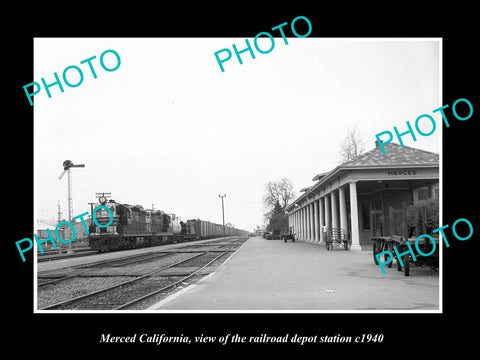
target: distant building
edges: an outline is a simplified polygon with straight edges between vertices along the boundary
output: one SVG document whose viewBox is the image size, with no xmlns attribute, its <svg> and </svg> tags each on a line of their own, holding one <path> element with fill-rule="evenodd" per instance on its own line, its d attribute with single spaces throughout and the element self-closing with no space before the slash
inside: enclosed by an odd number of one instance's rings
<svg viewBox="0 0 480 360">
<path fill-rule="evenodd" d="M 265 229 L 261 228 L 262 229 L 256 229 L 255 232 L 255 236 L 263 237 L 264 233 L 265 233 Z"/>
<path fill-rule="evenodd" d="M 58 243 L 55 233 L 55 226 L 49 225 L 40 221 L 37 221 L 37 231 L 36 233 L 39 240 L 47 239 L 49 236 L 47 230 L 47 228 L 50 232 L 55 242 Z M 46 242 L 41 244 L 43 245 L 41 245 L 44 250 L 46 249 L 50 249 L 53 247 L 50 241 Z M 62 238 L 63 234 L 63 230 L 58 229 L 59 234 Z"/>
<path fill-rule="evenodd" d="M 56 226 L 49 225 L 41 221 L 37 221 L 37 231 L 36 233 L 39 240 L 47 239 L 49 236 L 47 230 L 49 230 L 57 246 L 58 247 L 68 245 L 63 243 L 58 240 L 55 232 Z M 88 235 L 87 235 L 83 225 L 81 222 L 74 222 L 73 224 L 76 232 L 75 237 L 72 243 L 74 245 L 88 245 Z M 72 232 L 70 226 L 66 225 L 62 225 L 58 230 L 58 234 L 61 239 L 68 240 L 72 238 Z M 53 247 L 50 241 L 46 242 L 42 243 L 42 247 L 45 251 L 45 249 L 52 249 Z M 88 229 L 91 223 L 91 217 L 85 220 Z"/>
</svg>

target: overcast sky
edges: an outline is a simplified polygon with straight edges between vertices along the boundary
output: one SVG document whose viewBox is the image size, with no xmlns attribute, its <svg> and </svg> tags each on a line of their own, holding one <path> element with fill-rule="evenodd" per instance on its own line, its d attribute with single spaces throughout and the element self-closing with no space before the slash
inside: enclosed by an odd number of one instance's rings
<svg viewBox="0 0 480 360">
<path fill-rule="evenodd" d="M 214 55 L 215 51 L 235 45 L 242 50 L 245 46 L 245 38 L 37 38 L 34 42 L 34 81 L 52 83 L 54 71 L 61 77 L 66 66 L 77 65 L 83 70 L 84 82 L 76 88 L 64 87 L 64 94 L 55 86 L 51 88 L 52 98 L 48 98 L 44 89 L 34 98 L 36 195 L 37 218 L 41 220 L 57 219 L 57 200 L 67 218 L 67 175 L 59 182 L 63 161 L 68 159 L 86 168 L 72 168 L 73 188 L 73 216 L 90 210 L 89 202 L 95 202 L 95 192 L 110 192 L 114 201 L 162 210 L 179 215 L 183 220 L 197 218 L 222 224 L 220 193 L 225 195 L 225 221 L 247 230 L 263 222 L 262 196 L 266 182 L 288 177 L 297 191 L 313 184 L 312 179 L 316 174 L 331 170 L 339 163 L 339 147 L 349 127 L 357 125 L 369 151 L 374 147 L 375 134 L 398 127 L 406 131 L 405 121 L 415 122 L 417 117 L 441 106 L 441 45 L 439 39 L 348 39 L 288 38 L 288 46 L 278 37 L 274 48 L 268 55 L 256 52 L 253 60 L 247 52 L 242 54 L 243 66 L 234 57 L 223 64 L 226 72 L 221 72 Z M 437 153 L 441 151 L 441 119 L 436 113 L 437 131 L 430 137 L 404 138 L 405 144 Z M 106 72 L 100 66 L 99 57 L 107 49 L 114 49 L 121 56 L 121 65 L 116 71 Z M 93 63 L 98 77 L 94 80 L 87 65 L 79 62 L 95 55 Z M 104 59 L 115 66 L 115 58 L 110 53 Z M 270 45 L 260 43 L 262 50 Z M 74 83 L 74 70 L 69 76 Z"/>
</svg>

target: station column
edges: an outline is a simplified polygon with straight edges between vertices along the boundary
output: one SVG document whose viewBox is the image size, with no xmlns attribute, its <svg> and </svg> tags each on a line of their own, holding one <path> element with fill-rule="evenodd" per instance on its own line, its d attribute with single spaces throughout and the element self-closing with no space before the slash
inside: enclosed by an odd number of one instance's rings
<svg viewBox="0 0 480 360">
<path fill-rule="evenodd" d="M 298 233 L 297 226 L 297 221 L 296 223 L 297 215 L 297 211 L 294 211 L 293 214 L 293 220 L 294 222 L 293 231 L 295 234 Z"/>
<path fill-rule="evenodd" d="M 301 237 L 300 236 L 300 211 L 298 208 L 296 211 L 296 230 L 295 228 L 297 238 Z"/>
<path fill-rule="evenodd" d="M 314 200 L 311 204 L 311 241 L 312 243 L 315 242 L 316 231 L 315 226 L 315 202 Z"/>
<path fill-rule="evenodd" d="M 325 201 L 325 225 L 328 230 L 331 226 L 330 203 L 330 197 L 331 196 L 327 195 L 324 197 Z"/>
<path fill-rule="evenodd" d="M 303 240 L 304 238 L 304 220 L 305 222 L 304 213 L 304 209 L 303 206 L 300 210 L 300 239 Z"/>
<path fill-rule="evenodd" d="M 338 213 L 336 196 L 335 191 L 332 191 L 331 194 L 331 203 L 332 221 L 332 228 L 337 228 L 339 227 L 338 220 Z"/>
<path fill-rule="evenodd" d="M 312 242 L 313 240 L 314 235 L 313 232 L 313 227 L 314 223 L 313 218 L 313 203 L 311 203 L 307 206 L 309 207 L 309 242 Z"/>
<path fill-rule="evenodd" d="M 340 227 L 344 230 L 345 234 L 345 235 L 348 239 L 348 231 L 347 216 L 346 201 L 345 194 L 345 190 L 342 186 L 339 189 L 339 194 L 340 214 Z"/>
<path fill-rule="evenodd" d="M 319 236 L 319 211 L 318 213 L 319 207 L 319 200 L 315 200 L 314 203 L 314 242 L 317 243 L 318 243 L 320 239 Z"/>
<path fill-rule="evenodd" d="M 350 198 L 351 230 L 351 235 L 352 241 L 351 250 L 362 250 L 359 242 L 359 229 L 358 212 L 357 189 L 356 185 L 356 181 L 349 183 L 350 191 Z"/>
<path fill-rule="evenodd" d="M 299 238 L 300 234 L 300 214 L 298 209 L 297 208 L 296 215 L 296 227 L 295 229 L 297 238 Z"/>
<path fill-rule="evenodd" d="M 306 210 L 306 241 L 309 242 L 310 240 L 311 233 L 310 229 L 311 231 L 310 225 L 311 227 L 311 217 L 310 204 L 308 204 L 305 206 Z"/>
<path fill-rule="evenodd" d="M 303 215 L 302 232 L 302 239 L 305 240 L 307 239 L 307 210 L 305 205 L 302 210 Z"/>
<path fill-rule="evenodd" d="M 325 215 L 324 208 L 325 210 L 324 203 L 324 198 L 320 198 L 319 201 L 319 234 L 320 244 L 323 244 L 324 242 L 324 235 L 321 227 L 325 225 Z"/>
</svg>

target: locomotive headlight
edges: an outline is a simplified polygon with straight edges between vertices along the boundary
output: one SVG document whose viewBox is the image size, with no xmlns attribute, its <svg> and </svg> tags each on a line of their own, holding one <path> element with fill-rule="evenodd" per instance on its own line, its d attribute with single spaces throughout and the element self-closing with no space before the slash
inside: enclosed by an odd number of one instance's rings
<svg viewBox="0 0 480 360">
<path fill-rule="evenodd" d="M 102 205 L 106 203 L 106 197 L 102 196 L 100 198 L 99 196 L 99 201 Z"/>
</svg>

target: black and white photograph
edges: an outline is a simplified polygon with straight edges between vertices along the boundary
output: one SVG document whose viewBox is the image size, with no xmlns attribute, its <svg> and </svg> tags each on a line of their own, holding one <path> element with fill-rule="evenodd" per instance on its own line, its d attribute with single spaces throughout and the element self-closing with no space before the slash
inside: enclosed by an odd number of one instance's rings
<svg viewBox="0 0 480 360">
<path fill-rule="evenodd" d="M 41 91 L 34 96 L 37 236 L 43 250 L 36 251 L 37 310 L 84 311 L 88 310 L 209 311 L 440 311 L 441 274 L 439 234 L 432 232 L 439 227 L 441 130 L 442 114 L 433 110 L 441 107 L 441 39 L 382 38 L 324 39 L 291 36 L 287 39 L 264 36 L 253 44 L 242 38 L 199 39 L 43 38 L 34 40 L 35 79 L 41 78 Z M 214 52 L 230 46 L 243 64 L 232 57 L 220 70 Z M 407 248 L 406 241 L 428 256 L 416 258 L 414 252 L 400 256 Z M 58 68 L 58 84 L 50 75 Z M 257 50 L 274 47 L 267 55 Z M 416 242 L 423 233 L 430 236 Z"/>
<path fill-rule="evenodd" d="M 163 13 L 156 23 L 146 19 L 137 27 L 111 16 L 82 31 L 73 27 L 55 28 L 52 23 L 35 26 L 19 41 L 14 86 L 19 119 L 9 120 L 23 144 L 3 149 L 7 156 L 8 191 L 14 196 L 15 215 L 7 233 L 9 261 L 13 263 L 11 281 L 18 332 L 30 328 L 38 334 L 35 346 L 55 346 L 46 339 L 54 333 L 66 335 L 82 356 L 95 348 L 99 355 L 133 350 L 137 355 L 169 351 L 207 353 L 216 348 L 223 355 L 235 349 L 287 349 L 320 352 L 326 349 L 343 354 L 344 349 L 379 354 L 421 343 L 458 345 L 472 342 L 473 334 L 454 333 L 475 310 L 471 305 L 475 280 L 477 226 L 475 180 L 476 130 L 478 95 L 473 89 L 471 26 L 467 21 L 453 31 L 444 23 L 427 26 L 420 12 L 409 19 L 398 15 L 343 18 L 316 11 L 286 10 L 248 16 L 214 14 L 200 18 Z"/>
</svg>

